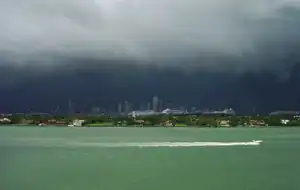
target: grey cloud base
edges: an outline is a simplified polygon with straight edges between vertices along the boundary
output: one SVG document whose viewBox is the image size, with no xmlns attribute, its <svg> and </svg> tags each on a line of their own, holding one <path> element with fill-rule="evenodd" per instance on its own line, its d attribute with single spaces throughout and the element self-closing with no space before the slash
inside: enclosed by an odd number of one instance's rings
<svg viewBox="0 0 300 190">
<path fill-rule="evenodd" d="M 286 61 L 292 56 L 297 57 L 296 49 L 300 38 L 299 29 L 300 14 L 299 10 L 300 0 L 255 0 L 247 2 L 238 0 L 187 0 L 183 1 L 175 0 L 78 0 L 74 1 L 68 0 L 28 0 L 24 1 L 12 0 L 2 0 L 0 4 L 0 56 L 1 64 L 7 64 L 13 66 L 33 65 L 42 67 L 46 65 L 52 67 L 61 65 L 67 60 L 72 59 L 115 60 L 140 64 L 155 64 L 164 66 L 168 65 L 206 69 L 220 69 L 229 70 L 233 68 L 242 69 L 287 67 L 290 61 Z"/>
</svg>

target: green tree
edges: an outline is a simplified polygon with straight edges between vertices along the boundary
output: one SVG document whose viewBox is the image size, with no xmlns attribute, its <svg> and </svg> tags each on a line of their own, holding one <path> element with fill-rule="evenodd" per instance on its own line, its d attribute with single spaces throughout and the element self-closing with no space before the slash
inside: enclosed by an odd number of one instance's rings
<svg viewBox="0 0 300 190">
<path fill-rule="evenodd" d="M 21 122 L 25 117 L 23 114 L 14 114 L 8 117 L 10 119 L 12 124 L 20 124 Z"/>
<path fill-rule="evenodd" d="M 265 122 L 270 126 L 281 126 L 282 125 L 281 122 L 281 118 L 278 116 L 271 116 L 265 119 L 267 120 Z"/>
<path fill-rule="evenodd" d="M 217 122 L 215 118 L 208 116 L 200 116 L 198 119 L 196 124 L 198 125 L 196 126 L 209 127 L 215 127 L 217 126 Z"/>
<path fill-rule="evenodd" d="M 240 118 L 236 117 L 231 117 L 230 120 L 230 126 L 235 127 L 239 126 L 240 124 L 241 126 L 241 122 Z"/>
</svg>

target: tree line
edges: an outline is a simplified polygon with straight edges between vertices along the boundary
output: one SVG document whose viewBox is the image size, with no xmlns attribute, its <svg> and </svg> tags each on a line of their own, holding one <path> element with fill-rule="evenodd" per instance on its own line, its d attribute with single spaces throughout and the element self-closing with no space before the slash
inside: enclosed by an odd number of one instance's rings
<svg viewBox="0 0 300 190">
<path fill-rule="evenodd" d="M 71 123 L 74 119 L 84 120 L 83 126 L 91 126 L 89 127 L 98 126 L 183 126 L 206 127 L 216 127 L 223 126 L 227 127 L 248 126 L 300 126 L 300 120 L 298 117 L 290 116 L 286 117 L 276 116 L 234 116 L 216 115 L 212 116 L 194 115 L 184 115 L 180 116 L 170 115 L 156 115 L 137 117 L 136 118 L 124 116 L 109 116 L 103 115 L 99 116 L 87 115 L 55 115 L 57 116 L 49 115 L 12 115 L 7 117 L 10 122 L 5 124 L 18 124 L 37 125 L 43 123 L 51 125 L 67 125 Z"/>
</svg>

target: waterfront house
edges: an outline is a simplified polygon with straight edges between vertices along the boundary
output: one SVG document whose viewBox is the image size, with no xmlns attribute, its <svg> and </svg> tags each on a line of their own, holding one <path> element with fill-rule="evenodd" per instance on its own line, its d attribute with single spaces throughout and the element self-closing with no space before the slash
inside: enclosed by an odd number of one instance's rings
<svg viewBox="0 0 300 190">
<path fill-rule="evenodd" d="M 1 118 L 0 121 L 1 124 L 7 124 L 11 123 L 11 120 L 7 118 Z"/>
<path fill-rule="evenodd" d="M 286 125 L 291 122 L 289 121 L 291 120 L 286 119 L 281 119 L 281 124 Z"/>
<path fill-rule="evenodd" d="M 222 127 L 229 127 L 230 125 L 230 121 L 228 120 L 221 120 L 217 121 L 218 125 Z"/>
<path fill-rule="evenodd" d="M 248 124 L 250 126 L 266 126 L 266 125 L 265 121 L 261 120 L 250 120 Z"/>
<path fill-rule="evenodd" d="M 78 119 L 74 120 L 72 124 L 73 126 L 78 127 L 82 126 L 82 125 L 85 121 L 86 120 L 81 120 Z"/>
<path fill-rule="evenodd" d="M 174 125 L 171 120 L 168 120 L 160 124 L 163 126 L 170 127 L 170 126 L 174 126 Z"/>
<path fill-rule="evenodd" d="M 134 120 L 135 125 L 138 126 L 143 126 L 145 123 L 145 121 L 143 120 Z"/>
</svg>

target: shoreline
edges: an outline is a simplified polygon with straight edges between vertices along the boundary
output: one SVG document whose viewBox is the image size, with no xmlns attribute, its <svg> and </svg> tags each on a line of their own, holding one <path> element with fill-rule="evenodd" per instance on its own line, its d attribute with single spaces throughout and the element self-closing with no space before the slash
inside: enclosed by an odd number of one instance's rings
<svg viewBox="0 0 300 190">
<path fill-rule="evenodd" d="M 141 128 L 139 129 L 146 128 L 157 128 L 176 129 L 260 129 L 277 128 L 281 129 L 290 128 L 299 128 L 300 130 L 300 126 L 238 126 L 234 127 L 226 126 L 214 126 L 210 127 L 196 126 L 183 126 L 185 127 L 179 126 L 167 126 L 169 127 L 163 126 L 78 126 L 76 127 L 72 126 L 72 127 L 65 125 L 47 125 L 43 126 L 33 125 L 0 125 L 0 129 L 2 127 L 10 127 L 37 128 L 117 128 L 115 129 L 120 128 L 118 129 L 125 128 Z"/>
</svg>

